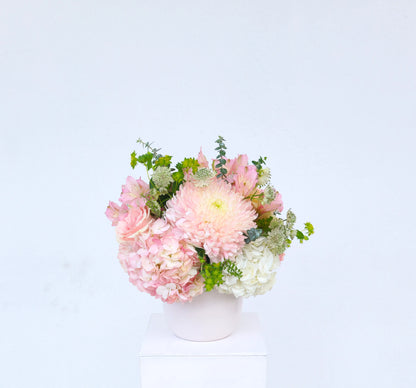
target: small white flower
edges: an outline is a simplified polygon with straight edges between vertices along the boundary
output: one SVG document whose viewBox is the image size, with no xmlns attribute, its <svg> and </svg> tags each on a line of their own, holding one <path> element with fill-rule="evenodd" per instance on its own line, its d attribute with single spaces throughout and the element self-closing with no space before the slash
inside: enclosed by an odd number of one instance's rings
<svg viewBox="0 0 416 388">
<path fill-rule="evenodd" d="M 170 183 L 174 181 L 170 170 L 168 167 L 162 166 L 158 166 L 155 170 L 152 176 L 152 179 L 156 187 L 163 189 L 168 187 Z"/>
<path fill-rule="evenodd" d="M 203 168 L 198 169 L 193 176 L 195 186 L 200 187 L 204 187 L 208 186 L 211 180 L 215 175 L 214 171 L 211 169 L 203 167 Z"/>
<path fill-rule="evenodd" d="M 264 196 L 262 202 L 264 204 L 270 204 L 276 197 L 276 192 L 274 188 L 272 186 L 268 185 L 264 190 Z"/>
<path fill-rule="evenodd" d="M 258 184 L 259 186 L 263 186 L 265 185 L 270 181 L 271 175 L 270 169 L 267 167 L 263 167 L 265 168 L 261 168 L 258 172 Z"/>
</svg>

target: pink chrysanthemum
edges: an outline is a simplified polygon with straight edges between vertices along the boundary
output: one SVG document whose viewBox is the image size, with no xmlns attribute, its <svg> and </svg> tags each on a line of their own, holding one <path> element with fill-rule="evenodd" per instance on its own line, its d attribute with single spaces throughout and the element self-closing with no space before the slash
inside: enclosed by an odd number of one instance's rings
<svg viewBox="0 0 416 388">
<path fill-rule="evenodd" d="M 242 195 L 233 190 L 232 186 L 221 180 L 215 180 L 206 187 L 197 187 L 191 182 L 187 182 L 181 186 L 175 197 L 167 203 L 166 219 L 182 231 L 186 240 L 194 246 L 203 247 L 211 260 L 215 262 L 219 262 L 225 259 L 232 259 L 245 244 L 243 232 L 255 227 L 256 214 L 250 202 L 244 199 Z"/>
</svg>

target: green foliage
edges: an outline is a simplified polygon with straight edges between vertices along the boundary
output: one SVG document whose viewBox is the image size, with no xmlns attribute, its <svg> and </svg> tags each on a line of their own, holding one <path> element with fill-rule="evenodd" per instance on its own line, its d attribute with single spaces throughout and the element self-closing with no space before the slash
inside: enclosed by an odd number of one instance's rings
<svg viewBox="0 0 416 388">
<path fill-rule="evenodd" d="M 175 168 L 176 167 L 177 171 L 172 173 L 172 178 L 173 178 L 176 183 L 177 181 L 178 187 L 183 181 L 185 172 L 189 169 L 192 169 L 193 174 L 194 173 L 198 170 L 199 164 L 196 158 L 186 158 L 181 162 L 176 164 Z"/>
<path fill-rule="evenodd" d="M 205 256 L 206 258 L 205 250 L 203 248 L 195 247 L 193 248 L 196 250 L 198 258 L 201 262 L 201 263 L 205 263 Z"/>
<path fill-rule="evenodd" d="M 211 263 L 209 258 L 206 254 L 204 249 L 195 247 L 198 257 L 201 263 L 201 268 L 200 273 L 204 279 L 204 283 L 206 291 L 211 291 L 214 287 L 223 283 L 223 276 L 224 270 L 230 275 L 235 276 L 241 278 L 242 274 L 241 270 L 234 263 L 229 260 L 225 260 L 224 262 L 216 263 Z"/>
<path fill-rule="evenodd" d="M 241 278 L 243 274 L 241 270 L 239 269 L 235 263 L 229 260 L 225 260 L 223 263 L 223 269 L 227 271 L 229 275 L 237 277 L 239 279 Z"/>
<path fill-rule="evenodd" d="M 180 183 L 182 183 L 184 176 L 183 172 L 181 171 L 177 171 L 172 173 L 172 177 L 177 184 L 178 187 Z"/>
<path fill-rule="evenodd" d="M 143 164 L 146 168 L 147 172 L 148 171 L 156 166 L 163 165 L 172 157 L 167 156 L 163 156 L 159 153 L 160 149 L 153 148 L 151 145 L 152 143 L 142 141 L 140 138 L 136 141 L 140 144 L 148 151 L 146 153 L 141 155 L 137 157 L 135 150 L 131 154 L 131 165 L 133 169 L 139 163 Z M 161 157 L 163 161 L 158 162 Z"/>
<path fill-rule="evenodd" d="M 306 222 L 305 224 L 305 228 L 308 235 L 308 236 L 312 236 L 310 235 L 314 234 L 314 229 L 313 225 L 309 222 Z"/>
<path fill-rule="evenodd" d="M 139 138 L 136 142 L 142 145 L 148 152 L 152 153 L 154 159 L 156 160 L 162 156 L 162 155 L 159 154 L 160 149 L 157 149 L 152 147 L 152 143 L 146 142 L 143 141 Z"/>
<path fill-rule="evenodd" d="M 260 171 L 262 167 L 262 165 L 265 165 L 267 158 L 268 157 L 262 157 L 260 156 L 258 160 L 259 161 L 252 161 L 252 164 L 256 166 L 258 172 L 259 171 Z"/>
<path fill-rule="evenodd" d="M 303 231 L 297 230 L 296 231 L 296 238 L 298 238 L 299 242 L 302 243 L 305 241 L 309 240 L 309 235 L 310 237 L 313 233 L 314 235 L 314 229 L 313 225 L 310 222 L 304 223 L 305 227 Z"/>
<path fill-rule="evenodd" d="M 263 235 L 265 235 L 270 232 L 271 228 L 270 227 L 271 221 L 273 220 L 273 216 L 269 216 L 271 217 L 258 219 L 256 221 L 257 227 L 263 231 Z"/>
<path fill-rule="evenodd" d="M 196 158 L 186 158 L 181 162 L 176 165 L 176 170 L 171 168 L 172 156 L 168 155 L 162 155 L 159 153 L 160 149 L 154 148 L 151 143 L 138 139 L 137 142 L 143 146 L 147 152 L 138 156 L 135 150 L 131 154 L 131 159 L 130 163 L 133 170 L 138 163 L 142 164 L 146 169 L 152 194 L 149 193 L 146 197 L 147 203 L 150 208 L 153 215 L 157 217 L 161 217 L 166 206 L 166 202 L 172 198 L 183 182 L 185 174 L 190 168 L 194 174 L 198 170 L 199 164 Z M 148 173 L 153 170 L 152 174 Z"/>
<path fill-rule="evenodd" d="M 202 266 L 201 271 L 201 275 L 202 275 L 204 279 L 204 283 L 206 291 L 211 291 L 214 287 L 223 283 L 223 281 L 222 263 L 209 263 L 211 264 L 206 264 Z"/>
<path fill-rule="evenodd" d="M 182 171 L 185 172 L 189 169 L 192 169 L 193 174 L 194 173 L 198 170 L 199 164 L 197 159 L 193 158 L 186 158 L 182 161 L 181 165 Z"/>
<path fill-rule="evenodd" d="M 302 243 L 306 240 L 309 240 L 309 237 L 303 234 L 303 232 L 299 230 L 296 230 L 296 238 L 298 238 L 299 242 Z"/>
<path fill-rule="evenodd" d="M 137 161 L 145 166 L 147 171 L 151 169 L 152 169 L 152 165 L 153 155 L 151 152 L 147 152 L 147 153 L 140 155 L 137 159 Z"/>
<path fill-rule="evenodd" d="M 296 215 L 289 209 L 286 215 L 286 219 L 279 218 L 276 215 L 267 220 L 265 223 L 263 231 L 267 231 L 267 238 L 266 243 L 273 254 L 283 254 L 287 248 L 290 247 L 294 239 L 298 239 L 300 243 L 309 240 L 309 236 L 314 233 L 314 229 L 312 223 L 305 223 L 305 228 L 303 231 L 293 228 L 296 221 Z"/>
<path fill-rule="evenodd" d="M 130 164 L 132 168 L 133 169 L 134 169 L 138 162 L 137 155 L 135 151 L 134 150 L 131 154 L 131 160 Z"/>
<path fill-rule="evenodd" d="M 171 163 L 172 156 L 167 155 L 159 157 L 155 162 L 154 165 L 156 167 L 160 166 L 161 167 L 170 167 Z"/>
<path fill-rule="evenodd" d="M 247 244 L 251 242 L 252 241 L 254 241 L 262 235 L 263 230 L 258 228 L 252 228 L 248 230 L 247 230 L 246 234 L 247 238 L 244 240 Z"/>
<path fill-rule="evenodd" d="M 227 149 L 224 142 L 225 140 L 222 136 L 218 136 L 218 138 L 215 142 L 219 145 L 214 149 L 219 152 L 218 153 L 217 158 L 217 163 L 215 166 L 216 170 L 217 168 L 219 172 L 217 175 L 217 178 L 225 178 L 226 174 L 227 174 L 227 170 L 225 167 L 226 161 L 226 157 L 225 159 L 226 154 L 225 150 Z"/>
<path fill-rule="evenodd" d="M 159 217 L 161 216 L 161 207 L 158 201 L 156 200 L 151 200 L 151 199 L 147 201 L 146 204 L 149 208 L 151 212 L 154 216 Z"/>
</svg>

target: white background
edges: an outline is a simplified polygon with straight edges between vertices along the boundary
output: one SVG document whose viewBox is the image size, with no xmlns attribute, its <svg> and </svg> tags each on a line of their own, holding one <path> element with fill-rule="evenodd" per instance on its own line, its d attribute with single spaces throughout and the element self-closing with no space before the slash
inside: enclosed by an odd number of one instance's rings
<svg viewBox="0 0 416 388">
<path fill-rule="evenodd" d="M 252 160 L 267 155 L 275 186 L 281 191 L 286 208 L 294 209 L 300 221 L 313 221 L 317 233 L 306 245 L 291 247 L 279 271 L 277 284 L 269 294 L 245 302 L 246 311 L 259 311 L 271 353 L 269 379 L 271 387 L 416 387 L 415 241 L 416 39 L 416 2 L 411 0 L 273 1 L 110 1 L 106 0 L 40 1 L 0 0 L 0 171 L 1 175 L 0 350 L 0 387 L 138 387 L 138 349 L 150 313 L 161 311 L 161 303 L 131 286 L 116 259 L 114 231 L 104 214 L 108 200 L 116 200 L 126 176 L 132 173 L 128 159 L 138 137 L 151 141 L 178 160 L 196 155 L 200 146 L 212 158 L 218 133 L 227 139 L 229 157 L 246 152 Z M 139 169 L 132 172 L 137 177 L 145 173 Z"/>
</svg>

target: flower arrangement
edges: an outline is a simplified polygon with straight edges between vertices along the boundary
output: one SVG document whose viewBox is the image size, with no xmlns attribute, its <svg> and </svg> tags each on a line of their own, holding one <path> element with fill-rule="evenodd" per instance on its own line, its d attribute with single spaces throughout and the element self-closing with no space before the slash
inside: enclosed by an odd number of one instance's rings
<svg viewBox="0 0 416 388">
<path fill-rule="evenodd" d="M 219 136 L 216 149 L 218 156 L 210 164 L 201 150 L 196 158 L 186 158 L 172 168 L 172 156 L 159 154 L 160 150 L 139 139 L 138 143 L 144 147 L 145 153 L 138 155 L 135 151 L 131 155 L 131 168 L 141 164 L 146 168 L 149 183 L 129 176 L 122 188 L 119 205 L 110 201 L 105 214 L 115 227 L 119 247 L 118 258 L 131 283 L 139 289 L 165 302 L 191 301 L 193 297 L 216 288 L 220 292 L 245 297 L 263 294 L 270 290 L 275 282 L 276 270 L 293 240 L 298 239 L 302 243 L 314 233 L 313 224 L 306 222 L 303 230 L 295 229 L 296 215 L 290 210 L 282 217 L 283 206 L 281 194 L 270 184 L 271 173 L 264 156 L 249 164 L 247 154 L 231 159 L 226 157 L 225 139 Z"/>
</svg>

